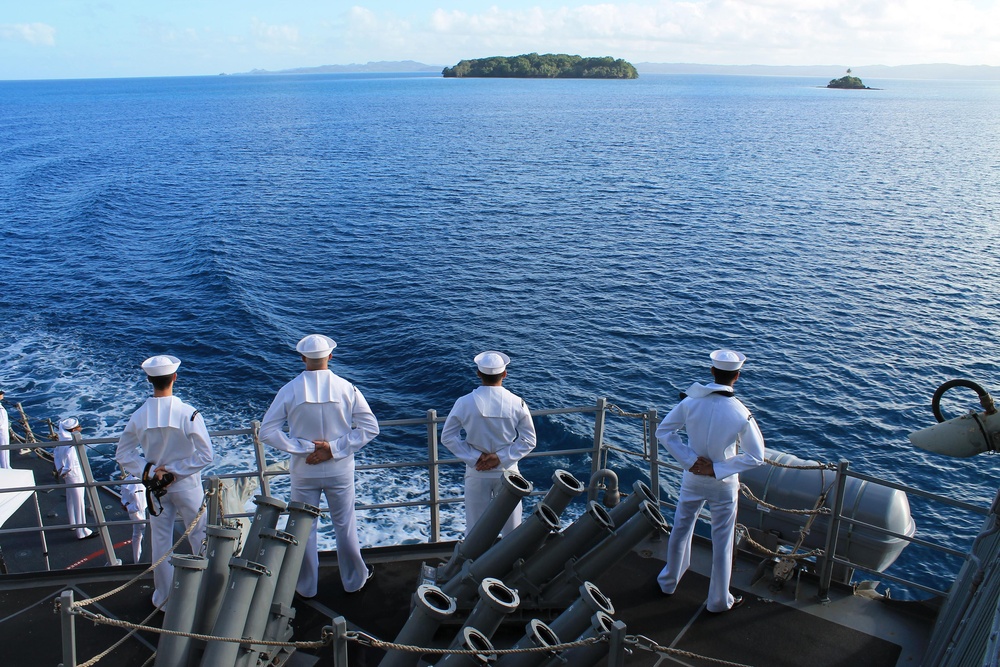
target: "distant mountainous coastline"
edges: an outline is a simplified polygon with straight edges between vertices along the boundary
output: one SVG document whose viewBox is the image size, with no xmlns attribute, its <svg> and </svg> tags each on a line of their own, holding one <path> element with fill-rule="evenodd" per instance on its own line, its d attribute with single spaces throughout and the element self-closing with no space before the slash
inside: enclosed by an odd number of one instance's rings
<svg viewBox="0 0 1000 667">
<path fill-rule="evenodd" d="M 417 72 L 433 72 L 440 73 L 445 65 L 429 65 L 410 60 L 405 61 L 387 61 L 369 62 L 365 64 L 330 65 L 279 70 L 273 70 L 255 69 L 248 72 L 237 73 L 243 75 L 296 74 L 331 73 L 394 73 Z"/>
<path fill-rule="evenodd" d="M 658 63 L 643 62 L 634 64 L 639 74 L 670 74 L 819 77 L 825 81 L 842 74 L 847 65 L 782 66 L 750 65 L 711 65 L 687 63 Z M 911 79 L 1000 80 L 1000 67 L 983 65 L 979 66 L 967 66 L 947 64 L 920 64 L 915 65 L 887 66 L 883 65 L 851 66 L 854 71 L 869 79 Z M 402 61 L 380 61 L 363 64 L 333 65 L 277 70 L 256 69 L 238 74 L 245 75 L 337 73 L 441 73 L 445 65 L 430 65 L 410 60 Z"/>
</svg>

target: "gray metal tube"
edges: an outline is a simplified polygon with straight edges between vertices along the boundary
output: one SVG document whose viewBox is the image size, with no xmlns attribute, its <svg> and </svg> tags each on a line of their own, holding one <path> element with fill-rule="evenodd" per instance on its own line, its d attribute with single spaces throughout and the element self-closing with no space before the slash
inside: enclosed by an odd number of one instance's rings
<svg viewBox="0 0 1000 667">
<path fill-rule="evenodd" d="M 596 665 L 607 657 L 610 645 L 608 641 L 601 641 L 590 644 L 569 648 L 561 652 L 560 656 L 552 660 L 553 664 L 563 664 L 575 667 L 589 667 Z M 598 610 L 592 617 L 589 628 L 578 639 L 583 640 L 613 632 L 615 625 L 615 620 L 608 614 Z"/>
<path fill-rule="evenodd" d="M 454 614 L 457 608 L 455 600 L 445 594 L 436 585 L 419 585 L 414 596 L 414 605 L 410 615 L 395 639 L 396 644 L 412 646 L 427 646 L 443 620 Z M 395 650 L 389 650 L 380 662 L 378 667 L 414 667 L 422 657 L 418 653 Z"/>
<path fill-rule="evenodd" d="M 472 596 L 481 581 L 488 577 L 500 578 L 509 573 L 515 561 L 535 551 L 551 532 L 558 529 L 559 524 L 557 515 L 548 507 L 541 503 L 536 506 L 535 510 L 522 524 L 478 558 L 467 562 L 467 566 L 442 587 L 446 593 L 458 598 L 460 602 Z"/>
<path fill-rule="evenodd" d="M 553 474 L 552 479 L 553 485 L 543 498 L 541 502 L 545 504 L 553 510 L 557 516 L 561 515 L 570 502 L 586 490 L 584 484 L 566 470 L 558 469 Z"/>
<path fill-rule="evenodd" d="M 172 589 L 162 625 L 164 629 L 185 633 L 189 633 L 194 629 L 197 605 L 204 573 L 208 566 L 208 559 L 201 556 L 177 554 L 171 556 L 170 561 L 174 568 Z M 158 640 L 155 667 L 186 667 L 193 640 L 186 636 L 162 634 Z"/>
<path fill-rule="evenodd" d="M 252 522 L 243 547 L 240 553 L 243 557 L 248 557 L 252 560 L 257 560 L 252 556 L 257 549 L 260 532 L 264 529 L 274 529 L 282 511 L 286 510 L 286 503 L 279 499 L 261 495 L 256 495 L 254 501 L 256 508 Z"/>
<path fill-rule="evenodd" d="M 277 579 L 287 550 L 295 541 L 291 534 L 271 528 L 262 528 L 258 535 L 258 547 L 255 552 L 247 554 L 256 562 L 260 563 L 268 572 L 267 576 L 259 577 L 249 609 L 242 636 L 252 640 L 261 640 L 266 629 Z M 244 645 L 237 661 L 237 665 L 255 665 L 257 653 L 268 650 L 263 646 Z"/>
<path fill-rule="evenodd" d="M 461 638 L 458 648 L 465 650 L 472 650 L 480 652 L 476 654 L 447 654 L 435 664 L 439 667 L 477 667 L 487 664 L 493 660 L 495 656 L 493 647 L 488 638 L 478 631 L 472 628 L 463 628 L 459 634 Z"/>
<path fill-rule="evenodd" d="M 580 597 L 561 614 L 549 624 L 551 630 L 565 641 L 574 641 L 588 628 L 595 613 L 600 612 L 609 615 L 614 614 L 614 608 L 610 601 L 599 589 L 595 584 L 588 581 L 579 587 Z"/>
<path fill-rule="evenodd" d="M 587 490 L 588 494 L 588 500 L 596 500 L 599 489 L 599 482 L 603 479 L 608 480 L 604 495 L 604 505 L 607 507 L 614 507 L 620 502 L 620 497 L 617 474 L 613 471 L 607 468 L 603 468 L 593 473 L 589 482 Z"/>
<path fill-rule="evenodd" d="M 627 496 L 624 501 L 620 502 L 609 511 L 611 517 L 615 524 L 619 526 L 624 524 L 638 511 L 643 501 L 647 501 L 653 504 L 654 507 L 659 507 L 650 488 L 642 480 L 636 480 L 633 485 L 633 493 Z"/>
<path fill-rule="evenodd" d="M 214 626 L 216 619 L 227 585 L 230 571 L 228 565 L 234 553 L 241 534 L 241 530 L 214 525 L 209 525 L 206 530 L 207 538 L 206 554 L 208 561 L 208 567 L 202 579 L 202 586 L 197 610 L 195 626 L 197 634 L 208 634 Z"/>
<path fill-rule="evenodd" d="M 576 562 L 571 564 L 559 575 L 543 588 L 542 597 L 547 604 L 563 604 L 575 597 L 579 583 L 596 578 L 607 571 L 645 538 L 656 531 L 667 531 L 669 526 L 658 510 L 651 503 L 644 501 L 640 506 L 640 511 L 614 533 L 606 538 Z"/>
<path fill-rule="evenodd" d="M 269 572 L 262 565 L 242 558 L 233 558 L 230 563 L 231 574 L 229 584 L 212 633 L 214 637 L 229 638 L 241 637 L 245 625 L 250 603 L 259 578 Z M 240 650 L 240 643 L 213 640 L 208 642 L 201 663 L 202 667 L 221 667 L 234 665 Z"/>
<path fill-rule="evenodd" d="M 490 639 L 500 625 L 504 617 L 517 609 L 520 603 L 517 591 L 506 587 L 501 580 L 493 578 L 485 578 L 479 588 L 479 601 L 470 613 L 462 627 L 474 628 Z M 458 648 L 462 637 L 461 631 L 452 643 L 451 648 Z"/>
<path fill-rule="evenodd" d="M 514 644 L 512 648 L 521 649 L 551 646 L 557 645 L 561 643 L 557 635 L 544 623 L 537 619 L 532 619 L 526 627 L 526 634 Z M 550 651 L 536 651 L 532 652 L 504 654 L 496 663 L 496 667 L 534 667 L 543 663 L 555 654 Z"/>
<path fill-rule="evenodd" d="M 284 641 L 291 635 L 288 631 L 288 623 L 294 616 L 294 610 L 291 606 L 307 542 L 314 524 L 321 512 L 319 508 L 302 502 L 294 501 L 287 504 L 288 518 L 284 531 L 292 536 L 295 542 L 287 547 L 275 588 L 271 609 L 272 613 L 264 634 L 264 639 L 271 640 Z"/>
<path fill-rule="evenodd" d="M 570 558 L 587 552 L 603 537 L 612 533 L 615 525 L 608 512 L 595 501 L 588 501 L 587 511 L 561 533 L 550 537 L 542 549 L 528 558 L 505 579 L 507 585 L 520 589 L 526 586 L 535 592 L 563 569 Z"/>
<path fill-rule="evenodd" d="M 513 510 L 522 499 L 533 491 L 533 484 L 516 472 L 505 471 L 502 476 L 499 492 L 493 499 L 482 516 L 470 530 L 462 545 L 460 552 L 465 559 L 476 559 L 487 551 L 493 544 Z"/>
</svg>

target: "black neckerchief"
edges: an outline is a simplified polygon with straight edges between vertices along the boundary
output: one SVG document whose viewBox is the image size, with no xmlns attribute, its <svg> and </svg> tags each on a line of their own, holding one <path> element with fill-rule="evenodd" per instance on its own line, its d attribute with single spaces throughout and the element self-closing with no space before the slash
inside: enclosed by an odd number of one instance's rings
<svg viewBox="0 0 1000 667">
<path fill-rule="evenodd" d="M 708 395 L 719 395 L 731 398 L 735 397 L 734 391 L 721 390 L 717 390 L 712 392 Z M 679 398 L 682 400 L 689 396 L 685 393 L 680 391 Z"/>
</svg>

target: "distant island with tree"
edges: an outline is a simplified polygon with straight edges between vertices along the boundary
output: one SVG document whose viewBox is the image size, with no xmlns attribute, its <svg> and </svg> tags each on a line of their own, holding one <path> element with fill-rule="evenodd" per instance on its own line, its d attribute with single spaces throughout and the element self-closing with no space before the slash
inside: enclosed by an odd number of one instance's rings
<svg viewBox="0 0 1000 667">
<path fill-rule="evenodd" d="M 443 77 L 543 78 L 635 79 L 639 76 L 635 67 L 625 60 L 608 57 L 591 57 L 585 58 L 578 55 L 531 53 L 517 56 L 507 57 L 498 56 L 471 60 L 463 60 L 453 67 L 445 67 L 442 72 Z"/>
<path fill-rule="evenodd" d="M 861 79 L 852 75 L 852 71 L 849 67 L 847 70 L 847 75 L 838 79 L 831 80 L 827 86 L 828 88 L 849 89 L 869 89 L 869 87 L 864 85 Z"/>
</svg>

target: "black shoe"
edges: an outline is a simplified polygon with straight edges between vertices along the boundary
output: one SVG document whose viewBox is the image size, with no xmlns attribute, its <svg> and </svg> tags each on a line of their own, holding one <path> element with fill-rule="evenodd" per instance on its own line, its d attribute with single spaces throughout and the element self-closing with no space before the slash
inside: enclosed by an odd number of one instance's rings
<svg viewBox="0 0 1000 667">
<path fill-rule="evenodd" d="M 369 581 L 373 578 L 374 574 L 374 570 L 373 566 L 368 566 L 368 573 L 365 582 L 362 587 L 354 591 L 345 591 L 348 595 L 360 593 L 367 587 Z"/>
<path fill-rule="evenodd" d="M 743 605 L 745 601 L 744 597 L 740 595 L 734 595 L 733 597 L 734 599 L 732 604 L 729 609 L 721 611 L 715 611 L 705 610 L 706 613 L 712 615 L 716 615 L 725 613 L 726 611 L 730 611 L 735 609 Z"/>
</svg>

